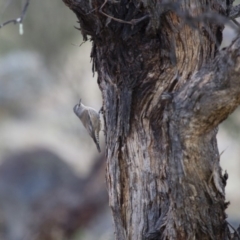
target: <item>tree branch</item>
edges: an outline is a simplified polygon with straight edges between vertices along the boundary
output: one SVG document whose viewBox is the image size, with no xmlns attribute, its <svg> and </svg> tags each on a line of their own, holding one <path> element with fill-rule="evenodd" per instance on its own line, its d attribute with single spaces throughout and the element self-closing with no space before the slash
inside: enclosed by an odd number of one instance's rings
<svg viewBox="0 0 240 240">
<path fill-rule="evenodd" d="M 26 0 L 25 4 L 22 10 L 20 17 L 17 17 L 19 18 L 9 20 L 1 24 L 0 23 L 0 28 L 1 28 L 6 25 L 12 23 L 17 24 L 21 24 L 26 14 L 30 1 L 31 0 Z"/>
<path fill-rule="evenodd" d="M 107 14 L 102 10 L 103 8 L 106 4 L 108 0 L 105 0 L 105 1 L 102 5 L 99 10 L 100 13 L 105 16 L 112 20 L 122 23 L 133 25 L 135 25 L 140 22 L 148 18 L 150 17 L 147 15 L 144 16 L 138 19 L 132 19 L 131 21 L 127 21 L 117 18 L 114 17 Z"/>
<path fill-rule="evenodd" d="M 233 19 L 240 17 L 240 4 L 238 5 L 237 5 L 231 8 L 230 13 L 229 11 L 229 16 L 232 20 Z"/>
<path fill-rule="evenodd" d="M 179 91 L 173 100 L 174 104 L 181 126 L 188 131 L 188 134 L 201 135 L 217 127 L 219 123 L 226 119 L 228 115 L 234 111 L 240 103 L 240 76 L 239 78 L 240 70 L 240 36 L 226 49 L 221 51 L 216 57 L 213 63 L 197 72 L 183 88 L 183 89 Z"/>
</svg>

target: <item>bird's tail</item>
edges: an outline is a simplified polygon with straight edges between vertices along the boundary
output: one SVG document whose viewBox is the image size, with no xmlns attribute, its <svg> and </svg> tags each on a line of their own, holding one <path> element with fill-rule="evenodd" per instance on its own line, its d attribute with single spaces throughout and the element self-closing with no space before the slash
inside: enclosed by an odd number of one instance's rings
<svg viewBox="0 0 240 240">
<path fill-rule="evenodd" d="M 93 139 L 99 152 L 101 152 L 101 151 L 99 143 L 99 137 L 97 136 L 95 136 L 95 133 Z"/>
<path fill-rule="evenodd" d="M 100 154 L 101 151 L 99 143 L 96 143 L 96 146 Z"/>
</svg>

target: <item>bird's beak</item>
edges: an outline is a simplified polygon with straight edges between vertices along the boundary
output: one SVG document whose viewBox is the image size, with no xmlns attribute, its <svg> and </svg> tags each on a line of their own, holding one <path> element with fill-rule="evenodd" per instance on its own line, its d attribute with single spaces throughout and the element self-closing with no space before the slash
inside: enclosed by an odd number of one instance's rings
<svg viewBox="0 0 240 240">
<path fill-rule="evenodd" d="M 80 98 L 78 106 L 79 105 L 80 107 L 81 103 L 81 100 Z"/>
<path fill-rule="evenodd" d="M 74 113 L 77 113 L 77 110 L 79 106 L 77 105 L 79 104 L 75 105 L 73 109 Z"/>
</svg>

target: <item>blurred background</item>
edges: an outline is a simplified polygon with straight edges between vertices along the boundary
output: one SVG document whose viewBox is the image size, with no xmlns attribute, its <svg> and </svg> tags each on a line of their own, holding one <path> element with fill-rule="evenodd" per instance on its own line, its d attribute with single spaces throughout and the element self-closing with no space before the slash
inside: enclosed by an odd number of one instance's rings
<svg viewBox="0 0 240 240">
<path fill-rule="evenodd" d="M 24 22 L 24 34 L 19 36 L 19 27 L 11 23 L 0 30 L 0 240 L 7 240 L 102 240 L 114 240 L 114 234 L 105 185 L 105 162 L 103 153 L 99 155 L 94 143 L 72 111 L 73 107 L 81 96 L 82 102 L 97 109 L 101 108 L 102 103 L 101 96 L 96 80 L 92 75 L 90 59 L 91 42 L 83 43 L 80 32 L 73 27 L 80 27 L 75 16 L 61 1 L 45 1 L 31 0 Z M 223 152 L 221 156 L 221 164 L 223 171 L 227 170 L 229 177 L 226 189 L 226 200 L 232 202 L 227 210 L 229 222 L 236 226 L 240 223 L 240 112 L 238 108 L 220 127 L 218 138 L 219 151 Z M 26 0 L 0 0 L 0 24 L 8 20 L 19 16 Z M 227 46 L 235 36 L 235 32 L 230 27 L 225 26 L 223 46 Z M 100 141 L 102 151 L 104 148 L 104 138 L 101 132 Z"/>
</svg>

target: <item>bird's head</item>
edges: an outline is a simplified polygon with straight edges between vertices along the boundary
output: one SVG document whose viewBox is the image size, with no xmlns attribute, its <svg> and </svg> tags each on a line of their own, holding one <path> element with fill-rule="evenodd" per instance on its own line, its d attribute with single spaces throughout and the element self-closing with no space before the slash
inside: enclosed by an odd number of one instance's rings
<svg viewBox="0 0 240 240">
<path fill-rule="evenodd" d="M 80 114 L 81 104 L 82 106 L 81 101 L 81 99 L 80 99 L 78 104 L 75 105 L 73 109 L 74 113 L 78 116 Z"/>
</svg>

